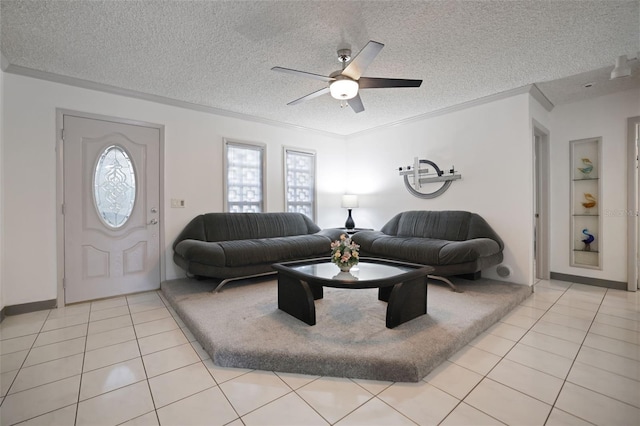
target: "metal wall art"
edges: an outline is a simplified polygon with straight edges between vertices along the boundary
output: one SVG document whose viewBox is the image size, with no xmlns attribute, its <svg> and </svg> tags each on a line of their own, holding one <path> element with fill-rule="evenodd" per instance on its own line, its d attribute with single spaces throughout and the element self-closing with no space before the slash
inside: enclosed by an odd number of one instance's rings
<svg viewBox="0 0 640 426">
<path fill-rule="evenodd" d="M 461 179 L 461 175 L 456 172 L 453 166 L 447 171 L 442 170 L 432 161 L 415 157 L 414 162 L 412 166 L 400 167 L 398 168 L 400 176 L 403 176 L 404 180 L 405 186 L 410 193 L 418 198 L 427 199 L 431 199 L 437 197 L 445 192 L 454 180 Z M 434 185 L 424 185 L 432 183 L 442 183 L 436 190 L 432 190 Z M 425 166 L 424 165 L 431 166 L 432 170 Z"/>
</svg>

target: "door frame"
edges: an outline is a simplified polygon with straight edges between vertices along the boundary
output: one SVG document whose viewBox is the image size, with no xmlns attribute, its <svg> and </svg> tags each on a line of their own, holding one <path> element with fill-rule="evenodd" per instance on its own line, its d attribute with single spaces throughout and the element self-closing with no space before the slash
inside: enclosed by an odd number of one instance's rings
<svg viewBox="0 0 640 426">
<path fill-rule="evenodd" d="M 65 306 L 64 282 L 65 272 L 65 257 L 64 242 L 65 234 L 63 208 L 64 200 L 64 161 L 63 124 L 65 115 L 89 119 L 112 122 L 122 124 L 153 128 L 159 130 L 159 204 L 160 208 L 159 217 L 160 222 L 159 233 L 160 283 L 166 279 L 165 238 L 165 232 L 164 171 L 164 150 L 165 134 L 164 125 L 116 117 L 98 114 L 83 112 L 61 108 L 56 108 L 56 132 L 55 136 L 56 156 L 56 246 L 57 268 L 57 307 Z"/>
<path fill-rule="evenodd" d="M 640 150 L 640 138 L 638 130 L 640 123 L 640 116 L 628 118 L 627 135 L 628 142 L 627 145 L 627 212 L 627 259 L 628 291 L 638 291 L 638 265 L 639 235 L 638 198 L 638 194 L 640 183 L 640 177 L 638 173 L 638 153 Z"/>
<path fill-rule="evenodd" d="M 535 282 L 539 279 L 550 279 L 550 160 L 550 132 L 542 125 L 534 119 L 532 125 L 533 129 L 532 140 L 534 157 L 533 155 L 533 183 L 534 187 L 533 196 L 534 197 L 533 204 L 540 214 L 538 218 L 535 217 L 535 212 L 533 212 L 534 244 L 533 248 L 535 263 L 533 282 Z"/>
</svg>

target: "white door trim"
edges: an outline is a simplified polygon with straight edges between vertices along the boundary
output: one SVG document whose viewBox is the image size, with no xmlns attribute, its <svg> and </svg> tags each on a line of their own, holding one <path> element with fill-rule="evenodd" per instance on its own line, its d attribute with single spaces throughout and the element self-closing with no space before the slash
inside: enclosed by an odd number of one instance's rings
<svg viewBox="0 0 640 426">
<path fill-rule="evenodd" d="M 628 268 L 628 291 L 638 291 L 638 247 L 639 243 L 638 202 L 639 181 L 638 170 L 638 162 L 637 153 L 639 148 L 638 144 L 640 143 L 637 129 L 640 124 L 640 116 L 628 118 L 627 135 L 628 142 L 627 159 L 627 189 L 627 250 L 628 256 L 627 260 Z"/>
<path fill-rule="evenodd" d="M 164 281 L 166 277 L 166 265 L 164 249 L 165 232 L 164 171 L 164 125 L 127 119 L 60 108 L 56 108 L 56 131 L 55 135 L 56 157 L 56 246 L 57 268 L 57 307 L 65 306 L 64 284 L 65 268 L 64 245 L 64 218 L 62 209 L 64 200 L 64 147 L 62 142 L 63 132 L 63 119 L 65 115 L 78 117 L 146 127 L 158 129 L 160 134 L 159 159 L 159 168 L 160 208 L 159 217 L 161 226 L 159 227 L 160 261 L 160 282 Z"/>
<path fill-rule="evenodd" d="M 539 218 L 536 218 L 534 213 L 533 224 L 536 234 L 535 238 L 536 244 L 535 250 L 536 266 L 534 272 L 534 283 L 538 279 L 550 279 L 550 203 L 549 199 L 550 195 L 550 149 L 549 145 L 550 137 L 550 132 L 536 120 L 533 120 L 533 132 L 532 139 L 534 155 L 534 204 L 539 214 Z M 538 137 L 538 143 L 535 142 Z"/>
</svg>

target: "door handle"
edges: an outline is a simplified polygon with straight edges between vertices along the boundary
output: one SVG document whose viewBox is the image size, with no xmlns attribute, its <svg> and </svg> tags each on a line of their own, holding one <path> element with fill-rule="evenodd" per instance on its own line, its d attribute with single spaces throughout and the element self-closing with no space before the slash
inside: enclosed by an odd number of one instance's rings
<svg viewBox="0 0 640 426">
<path fill-rule="evenodd" d="M 155 219 L 151 219 L 149 223 L 150 225 L 154 225 L 158 224 L 158 220 L 154 218 Z"/>
</svg>

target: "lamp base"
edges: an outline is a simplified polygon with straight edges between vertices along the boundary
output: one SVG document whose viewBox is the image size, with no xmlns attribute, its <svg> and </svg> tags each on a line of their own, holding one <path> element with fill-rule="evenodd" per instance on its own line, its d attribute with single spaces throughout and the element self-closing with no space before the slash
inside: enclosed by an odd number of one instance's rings
<svg viewBox="0 0 640 426">
<path fill-rule="evenodd" d="M 349 230 L 351 230 L 355 228 L 355 224 L 353 220 L 351 215 L 352 209 L 348 209 L 348 217 L 345 223 L 345 228 Z"/>
</svg>

